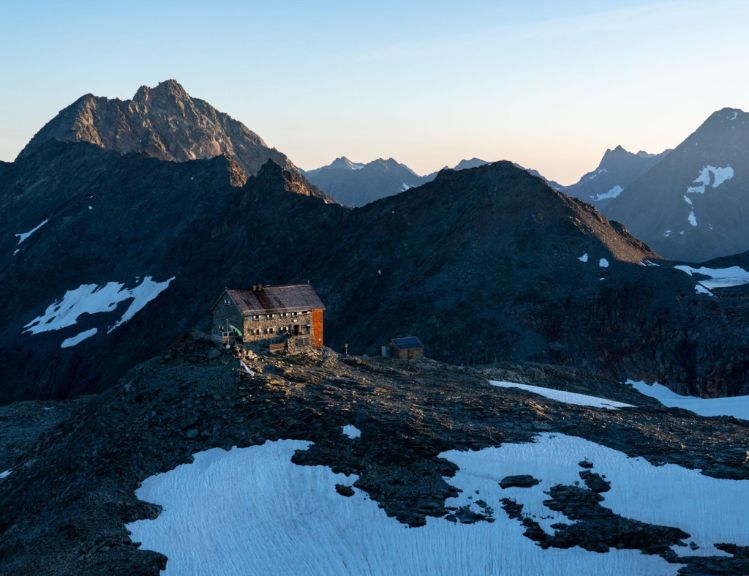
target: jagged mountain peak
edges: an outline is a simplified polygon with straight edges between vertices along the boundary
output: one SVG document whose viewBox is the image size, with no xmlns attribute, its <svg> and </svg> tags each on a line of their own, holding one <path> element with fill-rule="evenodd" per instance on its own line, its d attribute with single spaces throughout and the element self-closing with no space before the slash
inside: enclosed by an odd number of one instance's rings
<svg viewBox="0 0 749 576">
<path fill-rule="evenodd" d="M 487 164 L 488 162 L 482 159 L 475 157 L 468 159 L 462 159 L 452 168 L 455 170 L 461 170 L 473 168 L 481 166 Z"/>
<path fill-rule="evenodd" d="M 353 170 L 361 168 L 364 165 L 351 161 L 347 156 L 340 156 L 328 165 L 322 168 L 334 169 Z"/>
<path fill-rule="evenodd" d="M 630 161 L 639 158 L 651 158 L 657 156 L 641 150 L 635 153 L 629 151 L 621 145 L 617 145 L 616 147 L 607 149 L 604 154 L 599 165 L 599 169 L 604 167 L 613 162 Z"/>
<path fill-rule="evenodd" d="M 261 167 L 257 174 L 249 178 L 246 183 L 246 187 L 251 190 L 258 187 L 264 190 L 273 189 L 282 190 L 300 195 L 317 198 L 327 203 L 336 203 L 330 197 L 321 190 L 315 186 L 310 184 L 302 175 L 281 165 L 272 159 L 268 159 Z"/>
<path fill-rule="evenodd" d="M 262 138 L 228 115 L 219 111 L 205 101 L 192 97 L 177 80 L 169 79 L 154 87 L 140 86 L 132 100 L 112 99 L 86 94 L 61 111 L 40 130 L 20 153 L 19 158 L 29 155 L 45 141 L 52 140 L 90 142 L 100 147 L 122 153 L 139 152 L 164 160 L 180 162 L 214 157 L 224 154 L 234 158 L 247 176 L 255 174 L 269 158 L 291 170 L 299 171 L 285 155 L 265 143 Z"/>
<path fill-rule="evenodd" d="M 169 79 L 159 83 L 154 87 L 150 87 L 146 85 L 141 86 L 136 92 L 132 101 L 139 102 L 147 100 L 149 96 L 170 96 L 176 99 L 191 99 L 190 95 L 178 81 L 173 79 Z"/>
</svg>

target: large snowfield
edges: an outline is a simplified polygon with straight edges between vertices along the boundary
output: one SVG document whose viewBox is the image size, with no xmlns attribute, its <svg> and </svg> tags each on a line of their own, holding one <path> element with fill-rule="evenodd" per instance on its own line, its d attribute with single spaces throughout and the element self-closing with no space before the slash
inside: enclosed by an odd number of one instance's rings
<svg viewBox="0 0 749 576">
<path fill-rule="evenodd" d="M 699 397 L 683 396 L 658 383 L 648 384 L 642 381 L 627 380 L 627 384 L 632 385 L 638 392 L 656 399 L 665 406 L 682 408 L 703 416 L 732 416 L 740 419 L 749 420 L 749 396 L 741 396 L 714 398 L 707 399 Z"/>
<path fill-rule="evenodd" d="M 580 548 L 544 550 L 524 536 L 522 523 L 507 516 L 501 506 L 501 498 L 514 498 L 546 528 L 564 517 L 544 507 L 545 491 L 555 484 L 580 482 L 578 462 L 587 458 L 612 484 L 603 504 L 623 516 L 648 522 L 681 527 L 700 548 L 677 547 L 679 554 L 721 554 L 711 544 L 722 542 L 749 545 L 747 482 L 715 479 L 675 465 L 653 466 L 645 461 L 579 438 L 558 434 L 541 434 L 534 443 L 514 444 L 468 452 L 450 451 L 440 455 L 456 464 L 461 470 L 446 482 L 462 490 L 460 497 L 447 500 L 446 505 L 461 506 L 482 499 L 493 508 L 494 523 L 457 524 L 441 518 L 428 518 L 425 527 L 410 528 L 389 517 L 363 492 L 355 488 L 352 498 L 337 494 L 335 484 L 353 485 L 357 477 L 335 474 L 328 467 L 295 465 L 290 460 L 295 451 L 309 447 L 306 441 L 281 440 L 247 448 L 213 449 L 194 454 L 194 462 L 146 479 L 137 491 L 138 498 L 164 507 L 158 518 L 127 524 L 132 540 L 168 556 L 165 575 L 247 576 L 252 575 L 457 575 L 461 574 L 562 576 L 569 575 L 674 575 L 680 566 L 634 550 L 611 550 L 606 553 L 592 553 Z M 504 476 L 529 473 L 542 481 L 534 487 L 501 489 L 498 483 Z"/>
<path fill-rule="evenodd" d="M 76 325 L 79 318 L 85 314 L 90 315 L 113 312 L 123 301 L 132 300 L 118 321 L 108 328 L 108 334 L 131 319 L 170 285 L 174 278 L 170 278 L 163 282 L 155 282 L 151 276 L 147 276 L 130 290 L 123 283 L 109 282 L 103 285 L 91 284 L 84 284 L 73 290 L 68 290 L 61 299 L 48 306 L 43 315 L 36 317 L 24 327 L 24 331 L 33 334 L 59 330 Z M 96 334 L 98 330 L 93 328 L 81 332 L 63 341 L 60 347 L 65 348 L 72 347 Z"/>
</svg>

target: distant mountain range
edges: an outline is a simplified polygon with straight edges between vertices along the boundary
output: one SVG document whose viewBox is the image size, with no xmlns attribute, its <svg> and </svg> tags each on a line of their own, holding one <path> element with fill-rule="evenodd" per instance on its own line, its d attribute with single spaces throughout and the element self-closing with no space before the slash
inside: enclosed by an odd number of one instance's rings
<svg viewBox="0 0 749 576">
<path fill-rule="evenodd" d="M 711 115 L 699 129 L 674 149 L 655 154 L 642 151 L 632 153 L 619 146 L 607 150 L 596 169 L 586 174 L 576 184 L 565 186 L 545 178 L 535 170 L 522 168 L 546 181 L 549 186 L 593 205 L 609 218 L 620 222 L 664 257 L 677 260 L 702 261 L 749 251 L 749 226 L 745 225 L 749 212 L 749 114 L 737 109 L 726 108 Z M 348 206 L 361 206 L 430 181 L 436 177 L 437 172 L 420 176 L 408 167 L 393 160 L 357 164 L 340 157 L 331 165 L 309 172 L 309 179 L 338 201 Z M 452 170 L 473 168 L 487 164 L 483 159 L 461 160 Z"/>
<path fill-rule="evenodd" d="M 425 183 L 425 177 L 420 176 L 407 166 L 392 159 L 378 159 L 368 163 L 355 163 L 345 157 L 340 157 L 328 165 L 304 173 L 310 182 L 322 189 L 333 199 L 346 206 L 357 207 L 396 194 Z"/>
<path fill-rule="evenodd" d="M 375 201 L 398 194 L 414 187 L 419 186 L 431 181 L 437 176 L 438 172 L 420 175 L 406 165 L 393 159 L 378 159 L 368 163 L 355 163 L 344 156 L 338 158 L 328 165 L 305 172 L 310 182 L 317 186 L 337 202 L 350 207 L 360 207 Z M 470 159 L 463 159 L 451 169 L 462 170 L 485 165 L 487 161 L 475 157 Z"/>
<path fill-rule="evenodd" d="M 336 201 L 349 207 L 360 207 L 383 198 L 395 195 L 417 186 L 430 182 L 438 175 L 439 170 L 422 176 L 407 166 L 391 158 L 387 160 L 380 159 L 367 163 L 355 163 L 344 156 L 338 158 L 328 165 L 305 172 L 307 178 Z M 442 170 L 464 170 L 487 165 L 488 161 L 474 157 L 469 159 L 463 159 L 451 168 L 446 165 Z M 531 174 L 543 178 L 537 171 L 524 168 L 516 163 L 519 168 L 526 170 Z M 554 181 L 546 181 L 555 189 L 562 187 Z"/>
</svg>

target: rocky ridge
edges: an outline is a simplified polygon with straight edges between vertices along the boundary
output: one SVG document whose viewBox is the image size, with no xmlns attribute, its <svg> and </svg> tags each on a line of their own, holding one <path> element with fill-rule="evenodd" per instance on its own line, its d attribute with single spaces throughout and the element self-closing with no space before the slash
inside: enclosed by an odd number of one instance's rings
<svg viewBox="0 0 749 576">
<path fill-rule="evenodd" d="M 224 286 L 311 281 L 327 305 L 326 336 L 334 348 L 349 344 L 351 352 L 377 353 L 381 344 L 396 336 L 414 332 L 424 340 L 432 358 L 474 364 L 503 360 L 555 363 L 603 370 L 622 378 L 658 380 L 686 393 L 710 395 L 741 393 L 747 385 L 745 335 L 738 320 L 726 325 L 725 318 L 748 315 L 743 288 L 731 289 L 731 297 L 696 295 L 694 279 L 667 266 L 641 266 L 657 257 L 649 248 L 585 204 L 552 190 L 541 180 L 505 161 L 464 171 L 442 171 L 433 182 L 353 211 L 305 194 L 306 182 L 297 174 L 270 161 L 242 186 L 235 186 L 236 164 L 225 157 L 176 163 L 133 154 L 121 155 L 87 143 L 48 142 L 35 152 L 0 171 L 0 282 L 17 287 L 0 304 L 0 313 L 6 320 L 0 330 L 1 399 L 65 397 L 104 389 L 182 330 L 208 325 L 211 303 Z M 28 326 L 71 291 L 121 285 L 121 290 L 134 290 L 148 276 L 164 290 L 132 318 L 112 329 L 128 303 L 81 315 L 73 326 L 31 333 Z M 96 329 L 96 334 L 73 346 L 61 346 L 68 338 Z M 20 243 L 18 233 L 35 230 Z"/>
</svg>

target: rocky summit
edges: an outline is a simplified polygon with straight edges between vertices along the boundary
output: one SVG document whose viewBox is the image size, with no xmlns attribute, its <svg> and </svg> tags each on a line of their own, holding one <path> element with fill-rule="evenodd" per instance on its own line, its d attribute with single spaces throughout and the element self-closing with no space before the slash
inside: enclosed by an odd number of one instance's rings
<svg viewBox="0 0 749 576">
<path fill-rule="evenodd" d="M 61 111 L 38 132 L 19 154 L 19 160 L 28 157 L 50 140 L 69 142 L 88 142 L 120 154 L 140 153 L 166 161 L 183 162 L 225 155 L 233 160 L 241 170 L 241 181 L 258 172 L 263 164 L 271 159 L 289 171 L 299 171 L 284 154 L 267 146 L 263 139 L 240 122 L 217 110 L 206 101 L 191 97 L 176 80 L 166 80 L 155 87 L 141 86 L 131 100 L 112 99 L 86 94 Z M 323 196 L 318 189 L 311 187 L 315 194 Z"/>
</svg>

